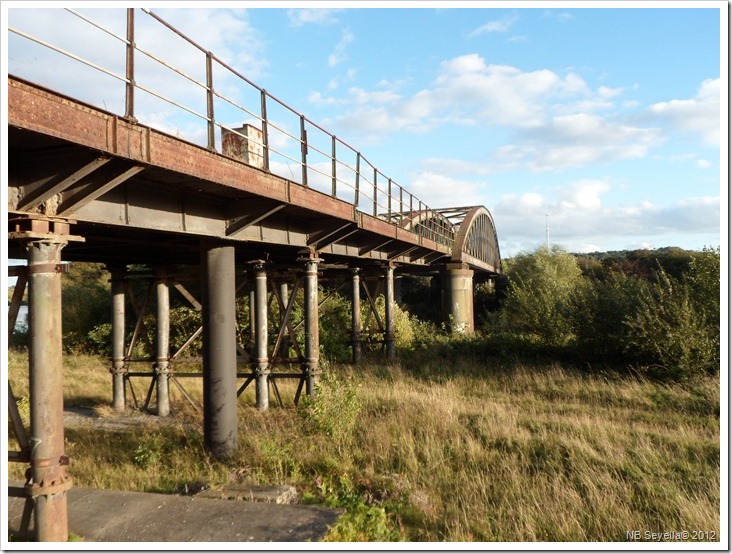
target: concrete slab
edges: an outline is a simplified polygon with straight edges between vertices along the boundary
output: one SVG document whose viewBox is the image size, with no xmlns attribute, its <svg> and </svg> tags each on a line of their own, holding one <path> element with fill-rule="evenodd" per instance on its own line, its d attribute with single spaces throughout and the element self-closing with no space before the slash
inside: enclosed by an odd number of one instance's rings
<svg viewBox="0 0 732 554">
<path fill-rule="evenodd" d="M 68 493 L 69 530 L 82 537 L 87 542 L 271 542 L 318 541 L 324 537 L 329 527 L 336 522 L 339 511 L 320 507 L 205 498 L 197 495 L 187 496 L 105 490 L 80 487 L 73 487 Z M 9 498 L 8 514 L 10 532 L 18 532 L 25 499 Z M 22 486 L 23 482 L 10 482 L 10 486 Z"/>
</svg>

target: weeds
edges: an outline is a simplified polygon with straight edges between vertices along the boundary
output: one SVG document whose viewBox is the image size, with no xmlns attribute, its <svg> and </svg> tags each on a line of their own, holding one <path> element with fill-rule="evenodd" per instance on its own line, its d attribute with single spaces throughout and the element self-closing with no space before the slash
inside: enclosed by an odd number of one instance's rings
<svg viewBox="0 0 732 554">
<path fill-rule="evenodd" d="M 328 368 L 317 388 L 317 402 L 259 413 L 245 394 L 240 401 L 239 452 L 235 462 L 227 465 L 210 460 L 203 445 L 200 419 L 179 408 L 169 424 L 142 422 L 140 427 L 111 431 L 95 427 L 66 429 L 67 453 L 71 458 L 70 472 L 77 485 L 140 491 L 175 492 L 192 482 L 214 486 L 228 483 L 293 484 L 304 501 L 344 509 L 343 514 L 326 539 L 333 541 L 626 541 L 628 530 L 689 529 L 720 531 L 720 405 L 718 377 L 704 376 L 683 385 L 664 385 L 640 378 L 607 373 L 587 374 L 554 364 L 532 367 L 470 355 L 434 358 L 420 368 L 414 359 L 403 365 Z M 66 403 L 110 403 L 111 389 L 106 369 L 96 359 L 66 358 Z M 11 354 L 10 377 L 17 395 L 23 396 L 23 357 Z M 190 384 L 190 393 L 199 399 L 200 391 Z M 116 416 L 96 407 L 110 421 Z"/>
</svg>

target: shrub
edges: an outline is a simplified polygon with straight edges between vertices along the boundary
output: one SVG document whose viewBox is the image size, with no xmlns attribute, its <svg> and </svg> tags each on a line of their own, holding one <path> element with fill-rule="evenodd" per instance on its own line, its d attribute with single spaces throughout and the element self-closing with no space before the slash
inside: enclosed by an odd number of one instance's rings
<svg viewBox="0 0 732 554">
<path fill-rule="evenodd" d="M 573 337 L 571 300 L 582 280 L 581 271 L 575 257 L 555 245 L 551 250 L 546 247 L 541 247 L 534 252 L 520 254 L 506 264 L 507 274 L 509 281 L 509 290 L 497 323 L 504 331 L 537 336 L 546 346 L 554 347 L 566 344 Z"/>
<path fill-rule="evenodd" d="M 682 381 L 703 373 L 715 373 L 719 368 L 719 331 L 709 324 L 710 316 L 704 307 L 706 300 L 700 301 L 696 296 L 693 277 L 675 280 L 661 270 L 658 281 L 642 294 L 638 311 L 627 319 L 629 345 L 637 350 L 641 360 L 641 368 L 652 376 L 666 380 Z"/>
<path fill-rule="evenodd" d="M 64 348 L 68 351 L 76 351 L 81 352 L 90 351 L 87 342 L 89 333 L 97 326 L 110 322 L 111 314 L 111 298 L 108 274 L 103 264 L 81 263 L 73 263 L 68 265 L 67 271 L 62 278 L 62 324 Z"/>
<path fill-rule="evenodd" d="M 647 281 L 620 271 L 613 271 L 602 280 L 594 279 L 585 279 L 573 299 L 574 328 L 577 354 L 585 361 L 612 361 L 627 364 L 633 363 L 637 357 L 633 349 L 629 347 L 629 337 L 630 329 L 625 322 L 634 316 L 640 307 L 642 295 L 647 292 L 649 285 Z"/>
<path fill-rule="evenodd" d="M 306 422 L 310 424 L 313 432 L 323 433 L 334 440 L 339 446 L 346 444 L 352 437 L 362 406 L 356 390 L 356 384 L 350 376 L 341 376 L 333 371 L 325 370 L 314 386 L 314 400 L 306 396 L 299 412 Z"/>
</svg>

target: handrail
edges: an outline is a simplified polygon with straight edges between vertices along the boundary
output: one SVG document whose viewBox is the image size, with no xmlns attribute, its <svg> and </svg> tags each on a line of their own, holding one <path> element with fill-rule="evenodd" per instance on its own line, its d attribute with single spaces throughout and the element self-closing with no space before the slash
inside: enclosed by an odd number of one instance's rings
<svg viewBox="0 0 732 554">
<path fill-rule="evenodd" d="M 135 20 L 136 8 L 127 8 L 127 37 L 122 37 L 87 16 L 66 7 L 66 11 L 124 44 L 126 72 L 125 76 L 48 41 L 16 28 L 8 26 L 10 32 L 125 83 L 125 117 L 133 119 L 142 115 L 140 110 L 135 110 L 136 95 L 144 93 L 206 122 L 207 147 L 224 155 L 223 147 L 217 148 L 216 134 L 222 139 L 224 132 L 243 136 L 232 124 L 225 124 L 220 120 L 243 116 L 261 130 L 261 139 L 245 137 L 261 150 L 261 168 L 350 203 L 356 210 L 383 220 L 451 248 L 455 240 L 457 228 L 449 219 L 431 208 L 378 169 L 358 150 L 262 88 L 149 9 L 139 8 L 143 13 L 185 41 L 205 57 L 205 79 L 199 79 L 152 52 L 149 45 L 143 48 Z M 205 94 L 204 108 L 190 106 L 191 99 L 182 100 L 168 91 L 164 94 L 137 81 L 146 77 L 135 65 L 135 53 L 141 54 L 160 66 L 179 75 Z M 251 88 L 236 87 L 235 92 L 223 94 L 228 84 L 227 75 Z M 235 96 L 243 97 L 252 92 L 260 99 L 245 103 Z M 214 82 L 214 69 L 225 73 Z M 292 171 L 290 163 L 299 165 L 299 175 Z M 258 107 L 245 107 L 249 104 L 258 103 Z M 289 169 L 289 177 L 283 174 Z"/>
</svg>

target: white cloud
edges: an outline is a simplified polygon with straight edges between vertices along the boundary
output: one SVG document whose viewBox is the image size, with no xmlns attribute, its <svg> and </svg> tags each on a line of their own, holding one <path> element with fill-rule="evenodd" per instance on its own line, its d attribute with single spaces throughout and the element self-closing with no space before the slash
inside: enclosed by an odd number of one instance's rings
<svg viewBox="0 0 732 554">
<path fill-rule="evenodd" d="M 610 190 L 610 184 L 605 180 L 598 180 L 584 179 L 571 184 L 558 190 L 559 204 L 559 209 L 574 210 L 581 210 L 589 212 L 597 212 L 601 207 L 601 195 Z"/>
<path fill-rule="evenodd" d="M 697 160 L 697 166 L 701 169 L 708 169 L 713 166 L 712 165 L 708 160 L 704 159 L 699 159 L 701 160 Z"/>
<path fill-rule="evenodd" d="M 334 50 L 328 58 L 328 67 L 334 67 L 347 59 L 346 50 L 349 45 L 354 41 L 355 35 L 347 28 L 342 30 L 341 38 Z"/>
<path fill-rule="evenodd" d="M 359 141 L 377 142 L 397 131 L 424 133 L 442 125 L 463 126 L 501 126 L 509 129 L 526 130 L 530 134 L 519 136 L 523 140 L 528 140 L 528 147 L 518 156 L 535 170 L 559 169 L 578 165 L 602 158 L 612 159 L 643 156 L 656 137 L 639 129 L 612 123 L 593 115 L 596 111 L 612 107 L 614 98 L 622 94 L 622 89 L 603 87 L 593 92 L 580 76 L 571 72 L 563 76 L 549 70 L 523 71 L 515 67 L 489 64 L 477 52 L 448 59 L 439 64 L 439 71 L 432 84 L 408 96 L 398 93 L 386 83 L 379 83 L 378 93 L 363 89 L 350 89 L 350 96 L 335 98 L 313 95 L 312 99 L 321 105 L 340 105 L 342 109 L 331 116 L 329 123 L 345 129 Z M 554 150 L 544 153 L 545 138 L 558 133 L 566 137 L 564 141 L 553 140 Z M 604 140 L 604 152 L 594 153 L 590 138 Z M 616 153 L 612 154 L 607 143 L 611 139 L 615 142 Z M 630 141 L 629 147 L 622 144 L 623 140 Z M 569 153 L 565 149 L 573 146 L 575 150 Z M 496 161 L 505 167 L 505 160 Z M 590 133 L 592 127 L 599 132 Z"/>
<path fill-rule="evenodd" d="M 645 157 L 651 147 L 660 144 L 662 137 L 657 130 L 630 126 L 611 122 L 597 115 L 581 113 L 554 117 L 546 125 L 519 133 L 520 145 L 510 145 L 496 151 L 495 160 L 497 165 L 506 164 L 502 157 L 509 152 L 512 158 L 511 168 L 522 164 L 532 171 L 555 171 L 597 163 L 604 163 L 625 159 L 635 159 Z"/>
<path fill-rule="evenodd" d="M 605 180 L 580 180 L 547 194 L 530 193 L 502 195 L 491 210 L 502 242 L 503 255 L 523 249 L 532 249 L 545 242 L 548 226 L 550 243 L 563 245 L 573 251 L 607 250 L 622 248 L 643 242 L 661 245 L 676 245 L 680 237 L 706 237 L 720 236 L 720 197 L 692 197 L 665 205 L 659 205 L 646 200 L 633 204 L 607 206 L 603 204 L 603 194 L 609 190 L 611 184 Z"/>
<path fill-rule="evenodd" d="M 499 20 L 494 20 L 480 26 L 468 34 L 467 38 L 472 38 L 486 33 L 507 32 L 518 19 L 516 13 Z"/>
<path fill-rule="evenodd" d="M 409 184 L 405 188 L 433 209 L 455 206 L 456 192 L 459 191 L 460 205 L 482 205 L 482 199 L 488 186 L 487 184 L 473 181 L 456 179 L 442 174 L 430 171 L 421 171 L 411 175 Z"/>
<path fill-rule="evenodd" d="M 297 27 L 309 24 L 330 24 L 335 23 L 338 21 L 335 15 L 338 12 L 342 11 L 341 9 L 309 8 L 307 9 L 288 9 L 287 14 L 291 26 Z"/>
<path fill-rule="evenodd" d="M 650 112 L 663 121 L 674 127 L 683 131 L 700 134 L 705 143 L 712 146 L 717 146 L 720 142 L 720 79 L 710 79 L 704 81 L 699 88 L 695 98 L 682 100 L 672 100 L 655 104 L 650 107 Z"/>
</svg>

